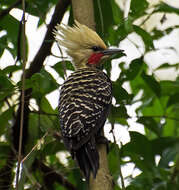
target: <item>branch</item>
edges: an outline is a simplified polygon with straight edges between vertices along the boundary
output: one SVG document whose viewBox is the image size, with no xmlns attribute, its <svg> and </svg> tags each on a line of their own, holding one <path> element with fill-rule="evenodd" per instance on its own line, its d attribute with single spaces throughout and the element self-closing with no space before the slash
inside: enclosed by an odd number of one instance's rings
<svg viewBox="0 0 179 190">
<path fill-rule="evenodd" d="M 22 65 L 23 63 L 22 76 L 22 81 L 21 98 L 21 109 L 20 118 L 21 116 L 20 125 L 19 137 L 18 152 L 18 160 L 16 176 L 16 190 L 18 190 L 20 169 L 21 156 L 22 150 L 22 141 L 23 131 L 24 115 L 24 104 L 25 96 L 24 98 L 25 92 L 25 76 L 26 60 L 26 49 L 25 42 L 26 44 L 25 33 L 26 26 L 25 15 L 25 0 L 22 0 L 22 6 L 23 12 L 22 19 L 21 23 L 23 24 L 19 26 L 22 26 L 22 31 L 23 53 L 23 60 Z"/>
<path fill-rule="evenodd" d="M 7 15 L 12 9 L 21 4 L 21 0 L 17 0 L 16 2 L 11 5 L 6 9 L 2 10 L 0 13 L 0 19 L 2 19 L 5 15 L 6 17 L 6 13 Z"/>
<path fill-rule="evenodd" d="M 47 166 L 42 162 L 36 159 L 34 163 L 34 167 L 37 168 L 38 168 L 43 172 L 44 176 L 44 181 L 48 189 L 52 189 L 51 188 L 55 182 L 59 183 L 60 184 L 66 188 L 66 189 L 71 190 L 77 190 L 77 188 L 66 179 L 62 175 L 58 173 L 53 169 L 48 166 Z"/>
</svg>

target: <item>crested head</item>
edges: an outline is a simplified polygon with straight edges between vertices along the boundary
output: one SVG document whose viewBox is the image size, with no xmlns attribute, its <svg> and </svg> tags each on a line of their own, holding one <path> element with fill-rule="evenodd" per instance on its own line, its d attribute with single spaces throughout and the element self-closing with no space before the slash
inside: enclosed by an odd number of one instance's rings
<svg viewBox="0 0 179 190">
<path fill-rule="evenodd" d="M 75 25 L 72 27 L 65 25 L 57 25 L 56 27 L 56 31 L 53 32 L 56 36 L 55 38 L 60 45 L 66 48 L 67 53 L 73 60 L 74 67 L 77 69 L 89 67 L 92 65 L 94 66 L 97 62 L 99 62 L 103 54 L 101 54 L 99 50 L 103 50 L 107 49 L 106 45 L 96 32 L 84 25 L 79 23 L 80 22 L 75 21 Z M 87 64 L 90 62 L 95 64 Z"/>
</svg>

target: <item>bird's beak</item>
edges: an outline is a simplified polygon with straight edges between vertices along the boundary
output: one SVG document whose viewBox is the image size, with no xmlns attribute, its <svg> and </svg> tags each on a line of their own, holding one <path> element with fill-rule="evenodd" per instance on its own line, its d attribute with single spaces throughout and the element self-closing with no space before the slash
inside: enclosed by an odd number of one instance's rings
<svg viewBox="0 0 179 190">
<path fill-rule="evenodd" d="M 118 49 L 107 49 L 100 52 L 105 56 L 110 56 L 116 54 L 120 54 L 120 53 L 124 55 L 126 55 L 124 52 L 124 50 Z"/>
</svg>

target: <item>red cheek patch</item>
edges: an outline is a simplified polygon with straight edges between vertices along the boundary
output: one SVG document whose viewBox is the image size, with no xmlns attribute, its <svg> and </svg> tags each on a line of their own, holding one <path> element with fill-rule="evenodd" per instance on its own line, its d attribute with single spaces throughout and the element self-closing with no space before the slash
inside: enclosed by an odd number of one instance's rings
<svg viewBox="0 0 179 190">
<path fill-rule="evenodd" d="M 102 53 L 93 53 L 88 60 L 88 63 L 91 64 L 97 64 L 100 60 L 103 55 Z"/>
</svg>

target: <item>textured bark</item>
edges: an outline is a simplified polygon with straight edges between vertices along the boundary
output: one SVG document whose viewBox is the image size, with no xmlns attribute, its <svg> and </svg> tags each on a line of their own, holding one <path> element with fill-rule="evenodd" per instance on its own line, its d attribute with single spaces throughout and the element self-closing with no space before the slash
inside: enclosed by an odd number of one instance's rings
<svg viewBox="0 0 179 190">
<path fill-rule="evenodd" d="M 110 174 L 108 166 L 107 154 L 106 149 L 106 145 L 102 144 L 98 145 L 98 146 L 100 161 L 100 167 L 97 174 L 96 178 L 95 180 L 91 174 L 90 181 L 89 185 L 90 189 L 91 190 L 112 190 L 113 188 L 113 180 L 111 175 Z"/>
<path fill-rule="evenodd" d="M 94 12 L 93 5 L 93 0 L 72 0 L 72 4 L 74 19 L 75 19 L 81 23 L 81 24 L 85 24 L 86 25 L 92 29 L 95 30 Z"/>
<path fill-rule="evenodd" d="M 112 182 L 112 177 L 110 174 L 108 167 L 108 162 L 107 158 L 106 145 L 104 144 L 100 144 L 102 145 L 98 145 L 98 150 L 100 159 L 99 162 L 99 169 L 95 180 L 91 175 L 89 186 L 90 190 L 111 190 L 113 189 Z M 94 11 L 93 5 L 93 1 L 91 0 L 72 0 L 73 14 L 75 19 L 81 23 L 86 25 L 91 28 L 95 30 Z"/>
</svg>

